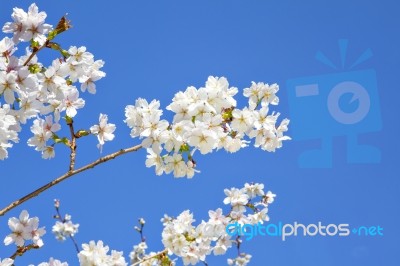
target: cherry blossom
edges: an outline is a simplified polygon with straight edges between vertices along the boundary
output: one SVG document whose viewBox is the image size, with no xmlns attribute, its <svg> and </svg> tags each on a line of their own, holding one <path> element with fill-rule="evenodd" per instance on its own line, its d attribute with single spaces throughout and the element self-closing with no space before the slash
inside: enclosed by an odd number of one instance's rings
<svg viewBox="0 0 400 266">
<path fill-rule="evenodd" d="M 36 245 L 40 247 L 44 244 L 41 238 L 46 232 L 43 228 L 39 228 L 39 218 L 37 217 L 29 218 L 29 213 L 24 209 L 20 214 L 18 219 L 15 217 L 10 218 L 8 221 L 9 228 L 13 232 L 7 236 L 4 240 L 4 244 L 7 245 L 14 243 L 19 247 L 25 246 L 25 241 L 32 241 Z"/>
<path fill-rule="evenodd" d="M 116 128 L 115 124 L 111 124 L 107 123 L 108 121 L 108 116 L 104 114 L 100 114 L 99 119 L 99 124 L 91 127 L 90 130 L 91 133 L 98 136 L 97 137 L 99 142 L 99 147 L 101 147 L 104 145 L 105 141 L 111 141 L 113 140 L 115 136 L 113 133 L 114 132 Z"/>
<path fill-rule="evenodd" d="M 59 260 L 55 260 L 57 259 L 50 258 L 48 262 L 44 262 L 37 265 L 40 266 L 68 266 L 68 263 L 66 262 L 62 262 Z"/>
<path fill-rule="evenodd" d="M 67 48 L 53 41 L 61 33 L 69 29 L 69 23 L 64 16 L 55 27 L 44 22 L 48 14 L 39 10 L 36 4 L 31 4 L 27 11 L 15 7 L 11 16 L 13 21 L 5 23 L 2 32 L 13 35 L 0 40 L 0 160 L 6 159 L 13 144 L 19 142 L 19 133 L 29 127 L 32 135 L 27 141 L 27 145 L 40 152 L 44 160 L 55 157 L 57 144 L 65 145 L 71 150 L 69 174 L 74 172 L 77 139 L 90 135 L 96 135 L 100 150 L 106 141 L 114 140 L 115 124 L 108 123 L 108 115 L 100 113 L 98 123 L 87 129 L 74 130 L 74 120 L 79 119 L 78 113 L 85 107 L 84 93 L 96 94 L 98 88 L 96 82 L 107 75 L 102 70 L 105 61 L 95 59 L 85 46 L 71 46 Z M 236 98 L 239 89 L 230 85 L 226 77 L 209 76 L 203 87 L 188 86 L 184 91 L 178 91 L 165 109 L 173 113 L 172 122 L 162 118 L 163 112 L 160 101 L 140 98 L 125 107 L 125 122 L 131 130 L 130 137 L 140 139 L 140 147 L 147 150 L 145 166 L 154 167 L 157 175 L 172 173 L 177 178 L 191 178 L 198 172 L 195 157 L 223 149 L 232 153 L 248 146 L 254 140 L 254 146 L 266 151 L 273 152 L 282 147 L 283 141 L 291 139 L 285 135 L 288 130 L 289 120 L 285 118 L 279 122 L 280 113 L 270 110 L 270 105 L 278 105 L 279 85 L 251 82 L 250 88 L 244 88 L 243 95 L 248 98 L 248 106 L 238 107 Z M 241 241 L 240 236 L 235 238 L 225 230 L 229 223 L 256 224 L 269 221 L 268 208 L 277 196 L 270 191 L 265 193 L 263 184 L 246 183 L 243 188 L 224 189 L 225 197 L 223 202 L 228 208 L 227 212 L 220 208 L 209 210 L 207 219 L 196 222 L 194 215 L 190 210 L 184 210 L 176 218 L 165 215 L 162 220 L 163 228 L 161 236 L 165 251 L 147 253 L 148 247 L 143 236 L 144 219 L 139 219 L 140 227 L 135 228 L 141 235 L 141 242 L 134 246 L 129 255 L 130 263 L 137 265 L 175 265 L 178 258 L 186 265 L 205 264 L 208 256 L 225 254 L 231 248 L 238 248 L 238 257 L 227 261 L 229 265 L 248 265 L 252 255 L 239 252 Z M 57 239 L 63 241 L 70 237 L 75 244 L 80 265 L 128 266 L 122 252 L 112 250 L 100 240 L 82 244 L 81 251 L 73 237 L 78 232 L 79 224 L 74 224 L 68 214 L 62 217 L 59 211 L 59 201 L 55 202 L 57 220 L 51 230 Z M 0 266 L 12 266 L 16 257 L 31 249 L 37 249 L 43 246 L 44 227 L 39 227 L 39 217 L 30 218 L 27 211 L 23 209 L 18 218 L 12 217 L 7 221 L 11 233 L 4 238 L 4 245 L 17 245 L 16 255 L 0 260 Z M 53 49 L 59 55 L 48 64 L 41 63 L 41 49 Z M 51 258 L 48 262 L 43 262 L 38 266 L 67 266 L 67 263 Z"/>
<path fill-rule="evenodd" d="M 268 104 L 276 105 L 279 101 L 275 94 L 279 89 L 276 83 L 270 86 L 263 83 L 253 83 L 250 88 L 245 89 L 244 95 L 250 97 L 249 106 L 242 109 L 237 108 L 236 101 L 233 97 L 237 94 L 238 88 L 230 87 L 226 77 L 214 77 L 210 76 L 206 82 L 205 86 L 197 89 L 191 85 L 183 92 L 176 93 L 171 103 L 166 109 L 175 113 L 172 124 L 160 118 L 164 111 L 159 109 L 160 105 L 159 101 L 153 99 L 150 103 L 144 99 L 137 99 L 134 105 L 128 105 L 125 109 L 125 122 L 131 129 L 131 138 L 140 137 L 143 147 L 147 148 L 148 156 L 146 167 L 156 166 L 156 174 L 173 173 L 175 177 L 191 177 L 198 171 L 194 169 L 196 165 L 192 154 L 197 150 L 203 155 L 207 154 L 222 148 L 229 152 L 236 152 L 242 148 L 247 147 L 250 141 L 245 138 L 255 139 L 254 146 L 270 152 L 282 147 L 282 142 L 291 138 L 284 135 L 288 128 L 289 119 L 284 119 L 278 127 L 276 124 L 280 113 L 274 113 L 268 114 Z"/>
<path fill-rule="evenodd" d="M 113 249 L 110 255 L 106 254 L 109 252 L 109 247 L 104 245 L 102 241 L 94 242 L 96 241 L 90 241 L 89 244 L 82 244 L 82 251 L 78 253 L 79 261 L 81 266 L 103 265 L 112 266 L 126 266 L 127 264 L 123 256 L 122 257 L 122 252 L 118 252 Z"/>
<path fill-rule="evenodd" d="M 63 222 L 57 221 L 56 220 L 56 224 L 52 227 L 52 231 L 55 235 L 58 240 L 62 241 L 66 240 L 67 237 L 73 236 L 78 232 L 79 224 L 73 224 L 69 216 L 69 220 L 65 219 L 64 220 Z"/>
<path fill-rule="evenodd" d="M 9 154 L 7 150 L 12 147 L 12 142 L 17 142 L 19 132 L 24 128 L 20 125 L 27 123 L 29 119 L 34 119 L 31 130 L 35 135 L 27 141 L 29 146 L 33 146 L 36 150 L 41 152 L 44 159 L 55 157 L 55 146 L 46 144 L 51 138 L 55 138 L 55 143 L 69 144 L 60 136 L 53 134 L 62 128 L 51 129 L 51 133 L 40 128 L 45 115 L 53 117 L 55 121 L 59 122 L 61 118 L 74 118 L 80 109 L 84 107 L 85 103 L 84 99 L 80 97 L 79 92 L 75 83 L 79 83 L 83 93 L 87 90 L 91 93 L 97 92 L 95 82 L 104 77 L 105 73 L 101 69 L 105 63 L 101 60 L 95 60 L 93 55 L 83 46 L 79 47 L 73 46 L 64 50 L 60 45 L 52 42 L 56 36 L 70 27 L 67 22 L 60 21 L 55 30 L 51 25 L 45 23 L 47 14 L 39 10 L 36 4 L 31 4 L 27 11 L 14 7 L 12 15 L 13 22 L 7 22 L 3 28 L 3 32 L 13 34 L 12 38 L 6 37 L 0 40 L 0 159 L 6 159 Z M 62 57 L 54 59 L 48 67 L 39 62 L 38 52 L 42 47 L 60 51 Z M 30 42 L 21 50 L 26 52 L 18 57 L 14 52 L 25 42 Z M 10 116 L 15 117 L 11 121 Z"/>
</svg>

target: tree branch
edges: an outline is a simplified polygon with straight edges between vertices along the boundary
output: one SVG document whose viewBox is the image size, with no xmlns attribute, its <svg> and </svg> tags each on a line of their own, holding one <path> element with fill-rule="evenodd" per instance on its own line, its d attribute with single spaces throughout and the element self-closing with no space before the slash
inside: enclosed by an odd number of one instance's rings
<svg viewBox="0 0 400 266">
<path fill-rule="evenodd" d="M 69 127 L 71 136 L 71 140 L 69 144 L 70 150 L 70 161 L 69 170 L 70 172 L 74 170 L 75 166 L 76 152 L 76 138 L 73 125 L 73 121 L 72 118 L 68 118 L 69 122 L 68 120 L 67 124 Z"/>
<path fill-rule="evenodd" d="M 21 256 L 26 252 L 32 249 L 37 249 L 41 248 L 37 245 L 35 244 L 31 244 L 27 246 L 22 246 L 17 248 L 17 250 L 13 255 L 9 257 L 10 259 L 15 260 L 17 256 Z"/>
<path fill-rule="evenodd" d="M 52 187 L 74 175 L 92 168 L 100 164 L 108 161 L 122 155 L 139 150 L 143 146 L 137 145 L 132 147 L 120 150 L 100 158 L 99 159 L 80 168 L 75 170 L 69 171 L 61 176 L 60 176 L 52 181 L 41 187 L 21 198 L 11 203 L 0 211 L 0 216 L 4 216 L 7 212 L 11 210 L 32 198 L 33 198 L 39 195 L 43 192 Z"/>
</svg>

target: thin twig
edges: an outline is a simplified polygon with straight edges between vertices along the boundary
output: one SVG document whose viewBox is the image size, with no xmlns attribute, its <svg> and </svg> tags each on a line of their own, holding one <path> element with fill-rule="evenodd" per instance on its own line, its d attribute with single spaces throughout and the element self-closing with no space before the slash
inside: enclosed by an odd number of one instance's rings
<svg viewBox="0 0 400 266">
<path fill-rule="evenodd" d="M 241 245 L 241 241 L 240 236 L 238 236 L 237 235 L 236 240 L 237 248 L 238 256 L 239 258 L 241 254 L 240 249 Z"/>
<path fill-rule="evenodd" d="M 78 245 L 75 239 L 71 234 L 70 237 L 70 238 L 72 241 L 78 254 L 79 254 L 80 250 Z"/>
<path fill-rule="evenodd" d="M 72 235 L 69 235 L 69 236 L 73 243 L 78 254 L 80 253 L 80 250 L 78 245 L 75 239 Z M 66 221 L 67 220 L 63 219 L 61 214 L 59 210 L 59 207 L 56 207 L 56 210 L 58 218 L 61 221 L 59 222 L 65 223 Z"/>
<path fill-rule="evenodd" d="M 70 160 L 69 171 L 73 171 L 75 166 L 76 154 L 76 149 L 77 147 L 76 142 L 76 138 L 73 125 L 73 121 L 71 117 L 70 120 L 67 124 L 68 124 L 70 130 L 71 138 L 69 145 L 70 149 Z"/>
<path fill-rule="evenodd" d="M 127 153 L 134 152 L 138 150 L 143 147 L 141 145 L 137 145 L 129 148 L 123 149 L 100 158 L 95 161 L 84 166 L 78 169 L 71 171 L 69 171 L 43 186 L 30 193 L 19 199 L 11 203 L 0 211 L 0 216 L 4 216 L 7 212 L 11 210 L 25 202 L 39 195 L 43 192 L 50 188 L 67 179 L 70 177 L 87 170 L 93 168 L 98 165 L 105 162 Z"/>
<path fill-rule="evenodd" d="M 143 259 L 131 265 L 131 266 L 135 266 L 140 264 L 148 260 L 152 259 L 161 255 L 167 252 L 167 249 L 164 250 L 159 252 L 151 256 L 143 258 Z"/>
<path fill-rule="evenodd" d="M 141 242 L 146 242 L 146 240 L 143 233 L 144 223 L 141 222 L 142 218 L 139 219 L 140 227 L 139 229 L 138 227 L 138 231 L 140 234 Z"/>
<path fill-rule="evenodd" d="M 23 66 L 27 66 L 28 64 L 37 53 L 44 48 L 47 47 L 49 41 L 47 39 L 46 41 L 43 45 L 38 48 L 33 50 L 33 51 L 23 65 Z"/>
</svg>

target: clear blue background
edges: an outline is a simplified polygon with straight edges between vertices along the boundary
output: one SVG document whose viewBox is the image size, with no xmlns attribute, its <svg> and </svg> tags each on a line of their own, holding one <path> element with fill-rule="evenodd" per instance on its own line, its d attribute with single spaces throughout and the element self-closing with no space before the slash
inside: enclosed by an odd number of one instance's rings
<svg viewBox="0 0 400 266">
<path fill-rule="evenodd" d="M 243 251 L 251 253 L 253 257 L 251 265 L 298 266 L 337 266 L 400 265 L 398 238 L 400 234 L 398 225 L 400 192 L 398 162 L 399 140 L 399 122 L 398 113 L 400 70 L 399 4 L 394 1 L 165 1 L 36 1 L 40 9 L 48 13 L 48 22 L 54 25 L 66 12 L 74 27 L 57 39 L 63 46 L 84 45 L 98 58 L 105 60 L 107 77 L 98 83 L 98 93 L 94 96 L 85 94 L 86 106 L 76 117 L 77 128 L 87 128 L 96 123 L 100 112 L 109 114 L 110 121 L 117 125 L 115 142 L 105 144 L 103 155 L 140 142 L 129 137 L 129 130 L 123 122 L 125 105 L 132 104 L 136 98 L 159 99 L 163 107 L 168 105 L 175 92 L 185 89 L 189 85 L 202 86 L 209 75 L 226 76 L 231 84 L 242 89 L 253 81 L 276 82 L 281 85 L 279 110 L 283 117 L 291 117 L 285 85 L 288 79 L 335 73 L 341 70 L 333 70 L 317 61 L 313 56 L 321 49 L 335 64 L 341 64 L 337 40 L 343 38 L 349 40 L 348 59 L 352 63 L 367 47 L 373 51 L 373 57 L 359 66 L 357 70 L 373 68 L 376 72 L 381 109 L 382 131 L 360 135 L 362 142 L 376 146 L 381 150 L 382 158 L 380 164 L 347 164 L 345 137 L 334 137 L 333 167 L 326 169 L 303 169 L 298 167 L 298 157 L 305 150 L 319 145 L 318 141 L 291 141 L 273 155 L 254 148 L 248 148 L 232 155 L 220 152 L 197 158 L 201 173 L 192 180 L 177 180 L 170 176 L 155 176 L 154 169 L 145 168 L 145 150 L 129 154 L 74 177 L 10 212 L 4 217 L 0 217 L 0 238 L 8 234 L 7 219 L 25 209 L 35 216 L 39 216 L 48 233 L 45 237 L 45 245 L 40 251 L 31 251 L 16 261 L 17 265 L 37 264 L 53 256 L 74 265 L 78 264 L 72 242 L 57 243 L 51 233 L 54 198 L 61 198 L 62 211 L 72 214 L 73 221 L 80 223 L 80 231 L 76 238 L 79 243 L 101 239 L 113 249 L 122 250 L 127 257 L 133 245 L 139 242 L 139 236 L 133 229 L 138 217 L 144 217 L 147 221 L 145 232 L 150 249 L 155 251 L 163 249 L 160 239 L 162 226 L 159 220 L 165 213 L 176 215 L 186 209 L 193 210 L 198 221 L 207 218 L 207 210 L 222 207 L 223 188 L 242 185 L 248 181 L 262 182 L 279 196 L 270 209 L 271 222 L 334 223 L 348 223 L 353 226 L 368 226 L 379 225 L 384 228 L 384 237 L 293 237 L 284 242 L 274 237 L 258 237 L 244 244 Z M 58 147 L 56 159 L 49 161 L 41 160 L 39 154 L 25 144 L 30 134 L 27 126 L 19 144 L 10 149 L 10 159 L 1 163 L 0 208 L 65 172 L 68 164 L 68 149 Z M 91 162 L 100 156 L 93 137 L 79 141 L 78 166 Z M 10 20 L 13 6 L 28 8 L 27 1 L 2 0 L 0 4 L 0 25 Z M 16 246 L 0 246 L 0 257 L 11 256 Z M 210 256 L 208 265 L 224 265 L 227 258 Z M 55 56 L 46 51 L 40 56 Z M 233 248 L 228 257 L 236 256 Z"/>
</svg>

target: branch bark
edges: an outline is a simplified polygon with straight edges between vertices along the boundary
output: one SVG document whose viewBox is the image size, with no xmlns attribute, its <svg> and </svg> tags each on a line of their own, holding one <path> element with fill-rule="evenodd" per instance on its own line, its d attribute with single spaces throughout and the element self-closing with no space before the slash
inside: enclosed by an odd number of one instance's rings
<svg viewBox="0 0 400 266">
<path fill-rule="evenodd" d="M 70 160 L 69 171 L 73 171 L 75 167 L 76 151 L 77 146 L 76 143 L 76 138 L 73 125 L 73 122 L 72 118 L 68 118 L 71 120 L 66 124 L 68 125 L 70 130 L 71 138 L 69 145 L 70 149 Z"/>
<path fill-rule="evenodd" d="M 17 256 L 21 256 L 26 252 L 32 249 L 37 249 L 41 248 L 37 245 L 35 244 L 31 244 L 27 246 L 18 247 L 16 252 L 11 256 L 9 258 L 13 260 L 15 260 Z"/>
<path fill-rule="evenodd" d="M 30 193 L 19 199 L 11 203 L 0 211 L 0 216 L 4 216 L 8 212 L 16 207 L 29 200 L 39 195 L 48 189 L 58 184 L 72 176 L 87 170 L 93 168 L 98 165 L 108 161 L 122 155 L 139 150 L 143 146 L 137 145 L 132 147 L 120 150 L 100 158 L 99 159 L 80 168 L 75 170 L 69 171 L 43 186 Z"/>
</svg>

